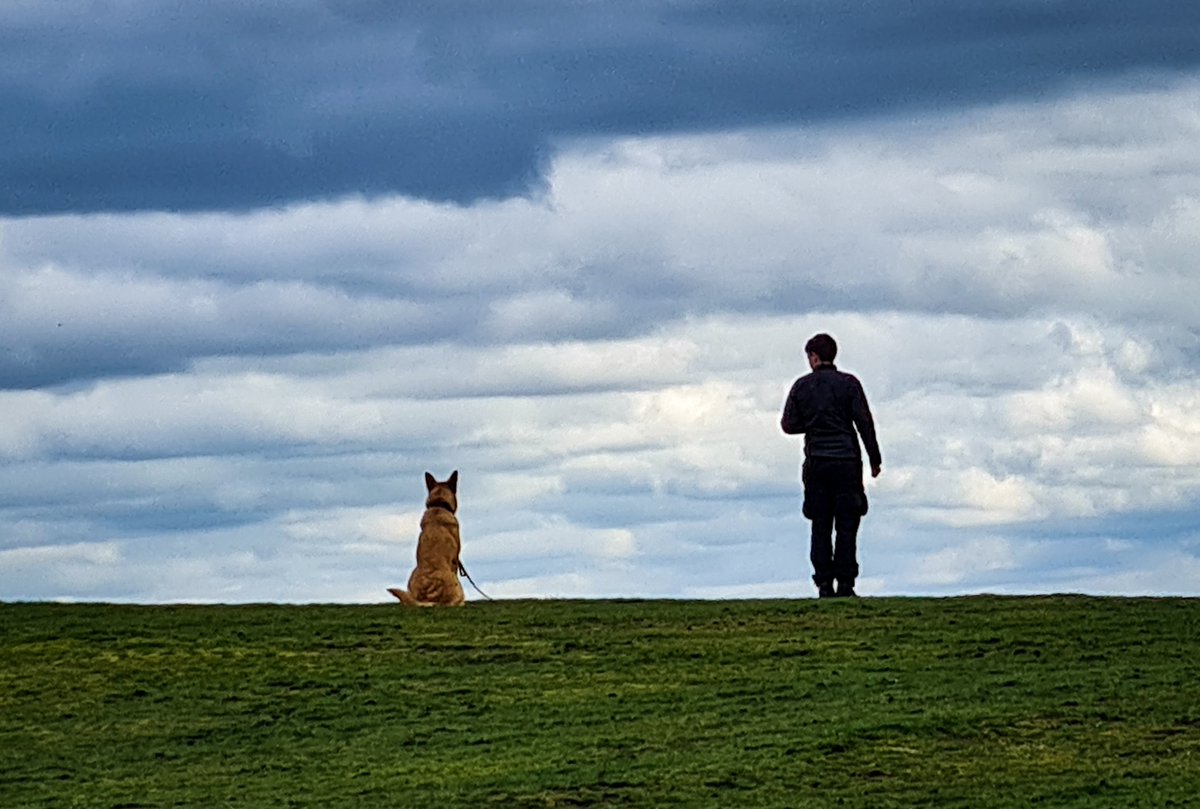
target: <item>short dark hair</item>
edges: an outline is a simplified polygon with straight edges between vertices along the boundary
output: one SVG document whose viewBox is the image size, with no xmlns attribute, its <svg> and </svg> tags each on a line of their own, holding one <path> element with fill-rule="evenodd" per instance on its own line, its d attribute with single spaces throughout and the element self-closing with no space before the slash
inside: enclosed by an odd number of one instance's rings
<svg viewBox="0 0 1200 809">
<path fill-rule="evenodd" d="M 823 362 L 832 363 L 836 357 L 837 351 L 837 344 L 833 337 L 823 332 L 812 337 L 807 343 L 805 347 L 806 354 L 815 354 Z"/>
</svg>

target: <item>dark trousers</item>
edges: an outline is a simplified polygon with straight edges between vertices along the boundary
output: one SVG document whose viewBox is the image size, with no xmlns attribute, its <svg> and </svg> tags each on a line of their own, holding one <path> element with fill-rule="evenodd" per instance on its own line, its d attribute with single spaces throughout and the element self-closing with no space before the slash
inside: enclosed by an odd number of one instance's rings
<svg viewBox="0 0 1200 809">
<path fill-rule="evenodd" d="M 857 558 L 857 534 L 861 518 L 866 512 L 866 498 L 863 486 L 861 461 L 852 459 L 809 458 L 804 462 L 802 476 L 804 487 L 804 514 L 812 523 L 810 558 L 814 571 L 813 580 L 819 586 L 829 584 L 835 579 L 844 586 L 852 586 L 859 573 Z M 833 537 L 836 528 L 836 543 Z"/>
</svg>

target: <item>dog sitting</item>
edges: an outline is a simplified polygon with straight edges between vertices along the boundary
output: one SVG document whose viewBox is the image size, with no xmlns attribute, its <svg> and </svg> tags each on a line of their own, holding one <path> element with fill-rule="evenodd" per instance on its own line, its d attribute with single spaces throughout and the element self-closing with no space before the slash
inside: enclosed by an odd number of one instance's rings
<svg viewBox="0 0 1200 809">
<path fill-rule="evenodd" d="M 462 606 L 465 601 L 463 589 L 458 575 L 465 572 L 460 560 L 461 544 L 459 524 L 456 516 L 458 473 L 456 469 L 446 481 L 438 482 L 429 472 L 424 473 L 427 490 L 426 509 L 420 521 L 421 528 L 416 551 L 416 566 L 408 580 L 407 589 L 387 588 L 389 592 L 407 606 Z"/>
</svg>

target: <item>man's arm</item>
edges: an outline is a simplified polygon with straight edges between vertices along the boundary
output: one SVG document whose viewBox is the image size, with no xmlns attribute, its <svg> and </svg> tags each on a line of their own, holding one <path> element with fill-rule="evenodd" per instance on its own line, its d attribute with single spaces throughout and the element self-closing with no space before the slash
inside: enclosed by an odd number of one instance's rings
<svg viewBox="0 0 1200 809">
<path fill-rule="evenodd" d="M 852 406 L 852 418 L 866 450 L 871 469 L 872 477 L 878 477 L 881 472 L 882 462 L 873 419 L 864 391 L 858 382 Z"/>
<path fill-rule="evenodd" d="M 801 407 L 798 401 L 797 391 L 799 379 L 793 385 L 787 397 L 781 419 L 781 427 L 784 433 L 791 435 L 802 434 L 804 430 Z"/>
</svg>

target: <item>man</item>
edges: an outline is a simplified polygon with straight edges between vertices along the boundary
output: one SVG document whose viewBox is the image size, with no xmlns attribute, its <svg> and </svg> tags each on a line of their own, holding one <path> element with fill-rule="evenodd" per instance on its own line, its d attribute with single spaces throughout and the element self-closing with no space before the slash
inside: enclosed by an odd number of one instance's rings
<svg viewBox="0 0 1200 809">
<path fill-rule="evenodd" d="M 824 333 L 813 336 L 804 347 L 812 372 L 796 380 L 787 397 L 781 421 L 784 433 L 805 435 L 802 479 L 804 490 L 803 514 L 812 522 L 810 556 L 819 597 L 855 597 L 854 584 L 859 572 L 856 543 L 860 519 L 867 511 L 859 437 L 865 446 L 873 478 L 880 476 L 882 463 L 873 420 L 862 385 L 856 377 L 838 370 L 834 363 L 838 346 L 832 337 Z M 832 539 L 836 526 L 836 545 Z"/>
</svg>

